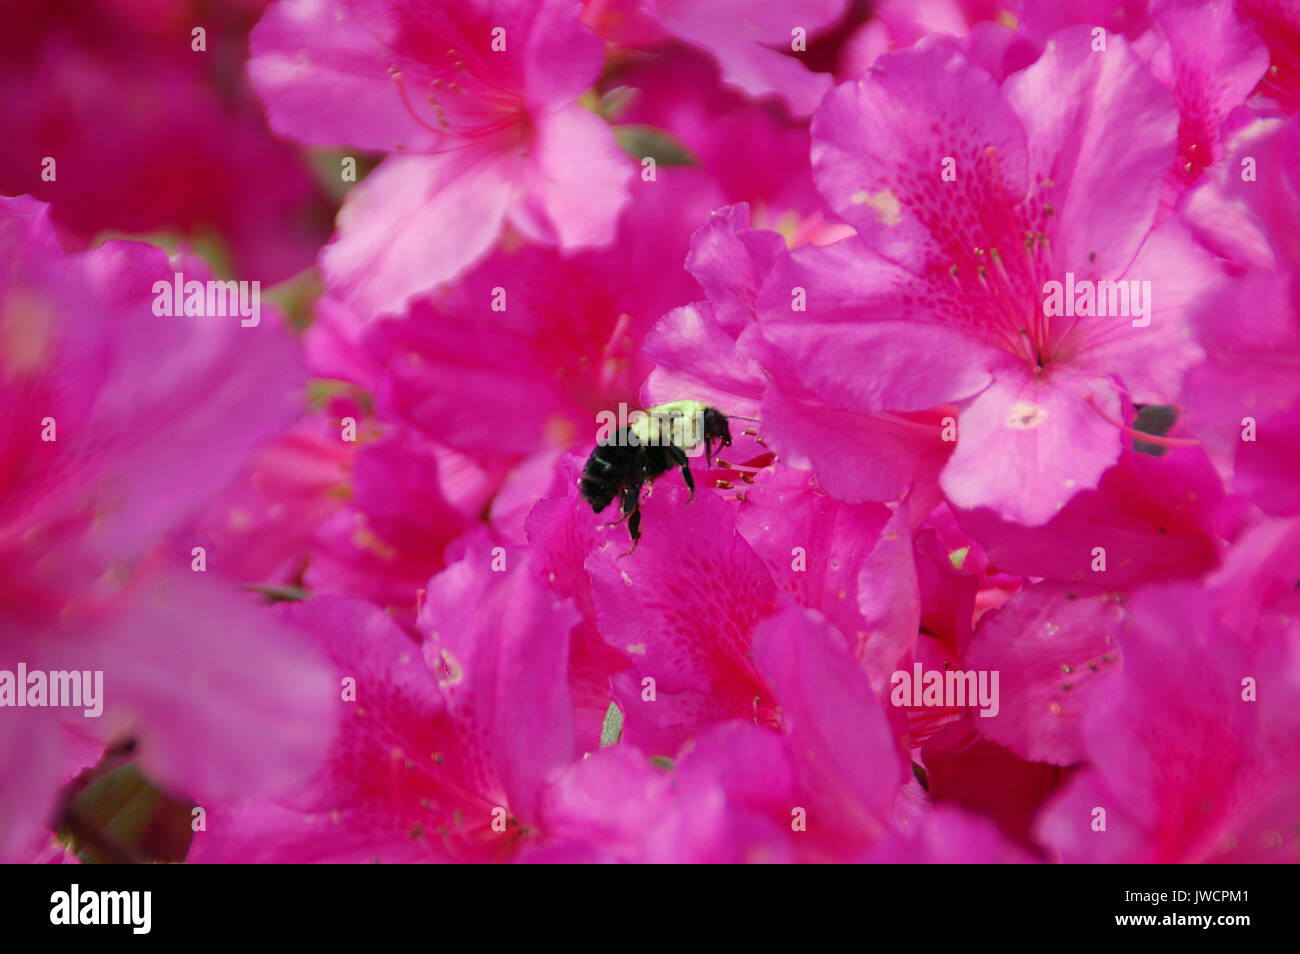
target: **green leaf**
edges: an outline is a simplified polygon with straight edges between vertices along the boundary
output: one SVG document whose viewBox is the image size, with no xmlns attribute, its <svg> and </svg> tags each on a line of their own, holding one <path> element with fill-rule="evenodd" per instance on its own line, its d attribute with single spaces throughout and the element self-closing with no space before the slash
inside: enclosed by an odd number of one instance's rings
<svg viewBox="0 0 1300 954">
<path fill-rule="evenodd" d="M 635 87 L 623 86 L 618 86 L 609 90 L 601 96 L 595 106 L 595 111 L 609 122 L 616 122 L 625 112 L 639 92 Z"/>
<path fill-rule="evenodd" d="M 654 159 L 656 164 L 665 166 L 698 165 L 698 161 L 685 145 L 665 131 L 654 127 L 636 124 L 612 126 L 617 141 L 621 148 L 638 159 L 649 157 Z"/>
<path fill-rule="evenodd" d="M 57 825 L 59 837 L 83 863 L 178 862 L 184 860 L 192 836 L 190 805 L 170 798 L 140 773 L 133 761 L 119 764 L 120 756 L 106 755 L 99 765 L 81 774 L 73 785 L 82 785 L 67 801 Z"/>
<path fill-rule="evenodd" d="M 673 759 L 662 756 L 650 756 L 649 761 L 655 766 L 666 771 L 671 771 L 675 764 Z"/>
<path fill-rule="evenodd" d="M 605 714 L 600 737 L 600 747 L 604 748 L 617 744 L 621 737 L 623 722 L 623 715 L 615 703 L 611 702 Z"/>
<path fill-rule="evenodd" d="M 245 584 L 243 588 L 266 596 L 272 603 L 286 601 L 299 601 L 309 599 L 311 594 L 303 588 L 286 584 Z"/>
<path fill-rule="evenodd" d="M 1166 436 L 1178 419 L 1177 407 L 1151 404 L 1140 407 L 1133 426 L 1134 430 L 1161 437 Z M 1167 453 L 1167 447 L 1134 439 L 1134 451 L 1152 456 L 1160 457 Z"/>
<path fill-rule="evenodd" d="M 94 862 L 113 861 L 101 847 L 99 852 L 85 833 L 90 830 L 107 837 L 118 846 L 130 851 L 140 842 L 159 801 L 160 792 L 140 775 L 133 764 L 126 764 L 92 782 L 73 799 L 71 813 L 78 821 L 70 829 L 70 847 L 83 861 Z"/>
</svg>

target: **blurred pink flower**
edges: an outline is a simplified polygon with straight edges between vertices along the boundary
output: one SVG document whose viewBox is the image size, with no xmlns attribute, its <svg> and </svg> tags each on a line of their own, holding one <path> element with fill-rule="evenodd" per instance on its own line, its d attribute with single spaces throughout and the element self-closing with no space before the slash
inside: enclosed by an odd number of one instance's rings
<svg viewBox="0 0 1300 954">
<path fill-rule="evenodd" d="M 275 787 L 311 765 L 327 737 L 328 682 L 315 657 L 264 613 L 208 576 L 191 572 L 191 549 L 153 544 L 181 526 L 243 463 L 253 446 L 291 421 L 298 411 L 300 378 L 291 339 L 272 315 L 247 329 L 236 319 L 155 316 L 152 305 L 154 280 L 172 281 L 173 267 L 197 271 L 192 260 L 170 264 L 162 251 L 140 243 L 112 242 L 76 256 L 62 253 L 43 204 L 25 198 L 0 200 L 0 392 L 9 425 L 0 432 L 0 668 L 103 670 L 103 718 L 76 723 L 105 741 L 133 737 L 145 770 L 165 787 L 203 797 Z M 23 783 L 0 790 L 0 852 L 19 846 L 46 818 L 58 778 L 61 712 L 47 708 L 4 709 L 4 774 Z"/>
<path fill-rule="evenodd" d="M 153 0 L 147 5 L 110 0 L 70 3 L 20 0 L 0 10 L 0 126 L 6 129 L 7 146 L 0 154 L 0 194 L 27 194 L 51 204 L 51 220 L 82 248 L 100 232 L 144 233 L 176 230 L 194 240 L 217 240 L 238 277 L 276 283 L 309 266 L 327 233 L 332 212 L 302 155 L 271 136 L 256 99 L 240 72 L 248 32 L 260 11 L 256 2 L 205 7 L 190 0 Z M 192 51 L 190 32 L 197 21 L 206 29 L 206 51 Z M 45 180 L 46 157 L 54 161 L 55 179 Z"/>
<path fill-rule="evenodd" d="M 452 278 L 484 256 L 507 221 L 534 240 L 569 249 L 610 243 L 627 197 L 633 166 L 602 119 L 575 101 L 599 77 L 603 55 L 601 41 L 580 23 L 577 0 L 519 0 L 424 4 L 393 0 L 283 0 L 272 5 L 253 34 L 249 71 L 276 131 L 305 143 L 355 147 L 389 154 L 350 194 L 339 214 L 337 237 L 322 253 L 322 267 L 331 290 L 365 318 L 403 312 L 410 298 Z"/>
</svg>

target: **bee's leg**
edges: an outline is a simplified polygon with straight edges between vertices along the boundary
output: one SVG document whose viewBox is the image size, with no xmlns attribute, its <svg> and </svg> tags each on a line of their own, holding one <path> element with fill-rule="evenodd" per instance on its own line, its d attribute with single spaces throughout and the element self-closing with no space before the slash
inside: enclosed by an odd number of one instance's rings
<svg viewBox="0 0 1300 954">
<path fill-rule="evenodd" d="M 641 482 L 624 488 L 620 492 L 621 507 L 621 517 L 617 520 L 606 524 L 603 526 L 618 526 L 628 519 L 633 513 L 637 511 L 639 494 L 641 489 Z"/>
<path fill-rule="evenodd" d="M 628 524 L 629 533 L 632 545 L 629 550 L 622 554 L 620 554 L 620 558 L 630 555 L 636 548 L 638 544 L 640 536 L 640 531 L 641 513 L 638 506 L 632 512 Z"/>
<path fill-rule="evenodd" d="M 675 446 L 668 447 L 668 454 L 673 463 L 680 466 L 684 481 L 688 487 L 690 492 L 688 503 L 694 499 L 695 487 L 692 473 L 689 466 L 689 461 L 685 453 L 679 448 Z"/>
</svg>

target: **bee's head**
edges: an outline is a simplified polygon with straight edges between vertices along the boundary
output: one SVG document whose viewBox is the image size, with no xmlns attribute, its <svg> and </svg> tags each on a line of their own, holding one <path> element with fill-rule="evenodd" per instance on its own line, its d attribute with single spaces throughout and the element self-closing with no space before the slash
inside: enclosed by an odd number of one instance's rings
<svg viewBox="0 0 1300 954">
<path fill-rule="evenodd" d="M 706 441 L 716 439 L 724 446 L 728 446 L 732 444 L 728 419 L 723 413 L 712 407 L 705 407 L 703 414 L 703 425 L 704 431 L 703 436 Z"/>
</svg>

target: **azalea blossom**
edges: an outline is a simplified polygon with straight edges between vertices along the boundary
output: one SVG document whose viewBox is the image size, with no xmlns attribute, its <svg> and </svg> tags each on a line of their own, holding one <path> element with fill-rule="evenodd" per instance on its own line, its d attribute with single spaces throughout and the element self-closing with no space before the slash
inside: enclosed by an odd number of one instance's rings
<svg viewBox="0 0 1300 954">
<path fill-rule="evenodd" d="M 988 506 L 1010 520 L 1043 524 L 1116 461 L 1124 435 L 1124 401 L 1174 401 L 1183 372 L 1203 355 L 1189 334 L 1185 308 L 1214 278 L 1215 267 L 1177 221 L 1155 226 L 1158 187 L 1173 154 L 1177 115 L 1169 95 L 1116 37 L 1104 58 L 1092 54 L 1086 29 L 1069 29 L 1055 36 L 1039 60 L 999 85 L 949 41 L 931 39 L 880 59 L 869 79 L 842 85 L 828 95 L 813 123 L 815 175 L 830 205 L 859 231 L 857 236 L 826 248 L 798 249 L 768 280 L 759 328 L 780 393 L 803 393 L 838 413 L 912 412 L 958 402 L 957 438 L 940 480 L 945 496 L 961 508 Z M 1061 291 L 1075 282 L 1151 282 L 1150 314 L 1094 316 L 1093 307 L 1067 308 Z M 791 288 L 807 289 L 807 313 L 791 309 Z M 1074 113 L 1042 107 L 1062 94 Z M 907 118 L 910 110 L 924 110 L 929 122 L 919 125 Z"/>
<path fill-rule="evenodd" d="M 479 2 L 417 6 L 383 0 L 284 0 L 273 5 L 253 34 L 249 74 L 266 103 L 273 128 L 299 141 L 385 152 L 387 159 L 351 193 L 340 212 L 338 236 L 323 252 L 322 267 L 334 291 L 366 317 L 402 311 L 409 298 L 457 275 L 484 255 L 507 221 L 534 239 L 568 248 L 604 245 L 613 239 L 632 171 L 605 122 L 575 101 L 600 72 L 601 44 L 580 22 L 578 6 L 570 0 L 519 0 L 502 5 Z"/>
<path fill-rule="evenodd" d="M 100 671 L 103 679 L 102 717 L 75 720 L 103 744 L 134 739 L 143 764 L 165 787 L 198 795 L 274 789 L 318 758 L 329 733 L 323 708 L 326 672 L 310 653 L 234 587 L 194 571 L 190 546 L 154 547 L 157 540 L 179 527 L 230 477 L 253 445 L 294 418 L 298 369 L 290 338 L 273 320 L 243 329 L 237 319 L 159 318 L 151 309 L 153 281 L 174 269 L 162 251 L 142 243 L 113 242 L 77 255 L 64 254 L 42 203 L 26 198 L 0 200 L 0 239 L 6 264 L 0 274 L 0 382 L 13 425 L 4 430 L 0 558 L 5 580 L 1 601 L 0 669 Z M 2 790 L 0 852 L 15 851 L 41 830 L 61 784 L 64 710 L 39 708 L 4 708 L 6 777 L 24 780 Z M 205 705 L 190 706 L 190 685 L 204 686 Z M 207 414 L 188 412 L 201 393 Z"/>
</svg>

